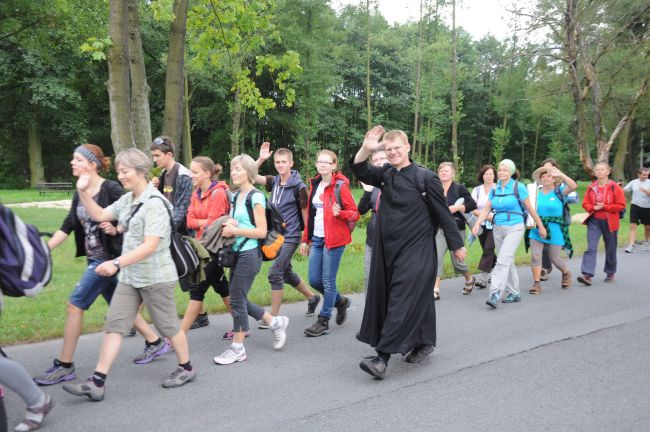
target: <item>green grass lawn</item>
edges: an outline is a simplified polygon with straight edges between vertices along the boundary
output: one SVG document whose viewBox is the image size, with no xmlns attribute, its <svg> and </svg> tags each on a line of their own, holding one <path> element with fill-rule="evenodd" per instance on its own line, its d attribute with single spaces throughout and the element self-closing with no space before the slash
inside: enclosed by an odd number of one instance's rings
<svg viewBox="0 0 650 432">
<path fill-rule="evenodd" d="M 67 299 L 85 269 L 85 258 L 74 258 L 74 242 L 71 238 L 53 252 L 54 270 L 52 281 L 37 298 L 12 298 L 4 297 L 5 307 L 0 320 L 0 346 L 50 339 L 62 336 L 66 312 L 65 307 Z M 347 293 L 363 291 L 363 270 L 365 235 L 364 222 L 353 233 L 353 243 L 346 248 L 337 279 L 340 290 Z M 67 212 L 60 209 L 15 209 L 16 213 L 27 222 L 38 226 L 41 231 L 56 231 Z M 262 305 L 268 305 L 270 301 L 270 290 L 266 275 L 270 263 L 264 263 L 250 293 L 251 300 Z M 103 299 L 99 299 L 84 316 L 84 332 L 94 332 L 101 329 L 107 307 Z M 586 228 L 579 224 L 573 224 L 570 231 L 576 254 L 573 259 L 578 261 L 586 248 Z M 206 297 L 205 306 L 208 313 L 224 312 L 225 308 L 218 295 L 210 291 Z M 476 241 L 469 249 L 469 261 L 472 272 L 477 272 L 476 268 L 481 252 L 480 245 Z M 307 279 L 307 259 L 296 253 L 293 262 L 294 268 L 302 278 Z M 188 294 L 181 292 L 179 288 L 176 292 L 177 305 L 179 316 L 185 310 L 188 300 Z M 625 245 L 630 226 L 625 218 L 619 231 L 619 245 Z M 285 301 L 290 302 L 305 300 L 294 290 L 288 287 L 285 291 Z M 523 241 L 517 256 L 517 264 L 524 265 L 530 262 L 530 256 L 524 253 Z M 453 276 L 453 269 L 448 255 L 445 266 L 445 277 Z M 442 290 L 463 288 L 461 283 L 453 287 L 443 281 Z M 572 206 L 572 214 L 583 211 L 579 204 Z M 587 184 L 581 184 L 581 197 Z M 355 190 L 355 196 L 360 197 L 361 190 Z M 641 227 L 637 235 L 642 236 Z"/>
<path fill-rule="evenodd" d="M 29 202 L 63 200 L 72 198 L 72 194 L 65 192 L 47 192 L 41 195 L 38 190 L 32 189 L 10 190 L 4 189 L 0 189 L 0 203 L 5 204 L 9 204 Z"/>
</svg>

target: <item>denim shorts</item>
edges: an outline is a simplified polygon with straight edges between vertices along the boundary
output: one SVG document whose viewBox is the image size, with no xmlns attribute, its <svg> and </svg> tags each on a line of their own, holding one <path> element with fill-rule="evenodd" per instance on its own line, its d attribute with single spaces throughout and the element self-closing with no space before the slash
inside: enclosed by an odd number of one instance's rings
<svg viewBox="0 0 650 432">
<path fill-rule="evenodd" d="M 89 259 L 87 268 L 85 272 L 71 294 L 69 300 L 71 304 L 83 310 L 89 309 L 99 295 L 103 296 L 109 305 L 115 289 L 117 282 L 117 275 L 109 277 L 101 276 L 96 273 L 95 268 L 103 261 L 94 259 Z"/>
</svg>

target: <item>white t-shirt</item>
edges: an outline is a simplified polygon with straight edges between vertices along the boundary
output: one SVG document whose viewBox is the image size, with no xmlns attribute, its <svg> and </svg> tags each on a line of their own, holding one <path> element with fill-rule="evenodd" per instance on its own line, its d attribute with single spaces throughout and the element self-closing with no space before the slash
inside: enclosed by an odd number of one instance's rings
<svg viewBox="0 0 650 432">
<path fill-rule="evenodd" d="M 624 187 L 624 192 L 632 192 L 632 198 L 631 203 L 643 208 L 650 208 L 650 196 L 644 192 L 640 190 L 640 186 L 647 190 L 650 190 L 650 179 L 647 179 L 642 182 L 637 178 L 629 183 Z"/>
<path fill-rule="evenodd" d="M 476 203 L 478 211 L 481 211 L 485 206 L 489 200 L 489 191 L 486 193 L 482 184 L 477 186 L 472 190 L 471 195 Z M 488 229 L 492 229 L 492 223 L 486 220 L 482 225 Z"/>
<path fill-rule="evenodd" d="M 324 193 L 325 186 L 321 180 L 312 200 L 312 204 L 316 210 L 316 213 L 314 219 L 314 225 L 313 236 L 319 237 L 323 238 L 325 236 L 324 229 L 324 217 L 323 204 L 322 197 Z"/>
</svg>

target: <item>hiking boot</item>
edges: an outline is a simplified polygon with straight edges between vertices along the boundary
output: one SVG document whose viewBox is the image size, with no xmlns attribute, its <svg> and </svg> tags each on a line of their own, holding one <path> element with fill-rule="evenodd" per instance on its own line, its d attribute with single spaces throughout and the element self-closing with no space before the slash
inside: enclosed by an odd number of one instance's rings
<svg viewBox="0 0 650 432">
<path fill-rule="evenodd" d="M 545 281 L 549 279 L 550 271 L 547 269 L 542 268 L 541 270 L 540 279 L 541 281 Z"/>
<path fill-rule="evenodd" d="M 190 330 L 196 329 L 210 325 L 209 324 L 209 319 L 207 313 L 202 313 L 204 314 L 199 314 L 190 327 Z"/>
<path fill-rule="evenodd" d="M 196 373 L 194 368 L 189 371 L 180 366 L 170 374 L 169 378 L 164 381 L 162 385 L 163 388 L 174 388 L 179 387 L 189 382 L 193 381 L 196 377 Z"/>
<path fill-rule="evenodd" d="M 33 379 L 37 384 L 42 386 L 53 385 L 61 382 L 68 381 L 76 379 L 76 375 L 74 366 L 73 364 L 70 368 L 66 368 L 60 365 L 59 360 L 55 359 L 52 367 L 47 370 L 42 374 L 35 377 Z"/>
<path fill-rule="evenodd" d="M 264 320 L 260 320 L 259 322 L 258 320 L 258 328 L 261 329 L 268 329 L 272 326 L 271 325 L 266 323 Z"/>
<path fill-rule="evenodd" d="M 604 282 L 609 283 L 614 283 L 615 281 L 615 277 L 613 273 L 608 273 L 605 278 Z"/>
<path fill-rule="evenodd" d="M 289 318 L 285 316 L 278 316 L 274 318 L 273 323 L 270 328 L 273 334 L 273 348 L 277 350 L 281 349 L 284 345 L 286 341 L 286 329 L 289 323 Z"/>
<path fill-rule="evenodd" d="M 433 354 L 434 349 L 434 345 L 418 345 L 412 349 L 410 353 L 406 357 L 406 361 L 410 363 L 419 363 L 427 357 Z"/>
<path fill-rule="evenodd" d="M 521 297 L 520 294 L 510 293 L 502 300 L 502 303 L 510 303 L 519 302 L 521 301 Z"/>
<path fill-rule="evenodd" d="M 568 270 L 564 273 L 562 273 L 561 286 L 564 290 L 570 287 L 572 282 L 571 276 L 572 276 L 571 272 Z"/>
<path fill-rule="evenodd" d="M 592 283 L 592 277 L 588 275 L 583 274 L 577 277 L 577 281 L 587 286 L 590 286 Z"/>
<path fill-rule="evenodd" d="M 105 386 L 100 387 L 96 385 L 91 375 L 85 382 L 74 384 L 64 384 L 63 387 L 64 390 L 74 395 L 79 396 L 86 396 L 90 399 L 94 401 L 100 401 L 104 399 L 105 390 Z"/>
<path fill-rule="evenodd" d="M 231 344 L 223 353 L 213 358 L 215 363 L 221 365 L 228 365 L 237 362 L 241 362 L 246 360 L 247 358 L 245 350 L 243 346 L 239 349 L 237 349 Z"/>
<path fill-rule="evenodd" d="M 160 342 L 156 344 L 151 345 L 147 345 L 142 353 L 134 358 L 133 363 L 138 364 L 146 364 L 152 362 L 156 357 L 161 356 L 171 351 L 171 346 L 168 340 L 164 338 L 160 338 Z"/>
<path fill-rule="evenodd" d="M 540 294 L 542 290 L 541 283 L 538 281 L 534 281 L 533 286 L 529 289 L 529 293 L 532 294 L 536 294 L 534 295 Z"/>
<path fill-rule="evenodd" d="M 630 244 L 623 250 L 627 253 L 634 253 L 635 251 L 635 246 L 631 244 Z"/>
<path fill-rule="evenodd" d="M 304 333 L 306 336 L 315 337 L 321 336 L 329 333 L 329 321 L 326 317 L 319 316 L 316 322 L 310 327 L 304 330 Z"/>
<path fill-rule="evenodd" d="M 304 315 L 308 317 L 313 316 L 318 305 L 321 299 L 320 295 L 316 294 L 308 301 L 307 308 L 306 314 Z"/>
<path fill-rule="evenodd" d="M 496 293 L 491 294 L 489 298 L 486 302 L 486 304 L 494 309 L 497 307 L 499 300 L 499 294 L 495 292 Z"/>
<path fill-rule="evenodd" d="M 234 330 L 231 329 L 223 334 L 221 338 L 223 340 L 232 340 L 234 335 Z M 245 337 L 248 337 L 249 335 L 249 331 L 246 331 L 245 333 Z"/>
<path fill-rule="evenodd" d="M 387 365 L 381 358 L 377 356 L 372 356 L 374 357 L 363 359 L 359 364 L 361 369 L 374 377 L 379 380 L 383 380 L 385 376 Z"/>
<path fill-rule="evenodd" d="M 28 413 L 23 421 L 14 428 L 14 431 L 23 432 L 33 431 L 40 428 L 46 415 L 51 411 L 53 404 L 51 396 L 46 395 L 43 404 L 36 406 L 27 408 Z"/>
<path fill-rule="evenodd" d="M 486 288 L 487 284 L 485 280 L 479 279 L 477 278 L 475 282 L 475 286 L 479 288 L 479 289 L 483 289 Z"/>
<path fill-rule="evenodd" d="M 335 305 L 337 312 L 335 321 L 337 325 L 342 325 L 346 321 L 347 315 L 347 310 L 351 304 L 351 300 L 347 297 L 342 297 L 342 299 L 337 306 Z"/>
</svg>

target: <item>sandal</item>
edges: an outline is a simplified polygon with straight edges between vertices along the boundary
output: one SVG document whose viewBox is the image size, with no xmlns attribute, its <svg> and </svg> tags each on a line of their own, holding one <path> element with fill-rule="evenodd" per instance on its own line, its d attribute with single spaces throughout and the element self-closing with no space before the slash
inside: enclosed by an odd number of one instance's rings
<svg viewBox="0 0 650 432">
<path fill-rule="evenodd" d="M 530 294 L 540 294 L 542 290 L 541 283 L 539 282 L 534 282 L 533 285 L 529 291 Z"/>
<path fill-rule="evenodd" d="M 473 278 L 469 281 L 465 281 L 465 285 L 462 290 L 463 295 L 467 295 L 471 293 L 473 289 L 475 282 L 476 282 L 475 277 L 471 277 Z"/>
<path fill-rule="evenodd" d="M 52 398 L 49 395 L 45 395 L 45 400 L 42 405 L 37 406 L 27 409 L 27 413 L 26 418 L 13 430 L 21 432 L 27 432 L 36 430 L 40 428 L 46 415 L 49 413 L 53 406 Z"/>
</svg>

